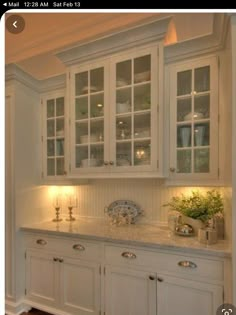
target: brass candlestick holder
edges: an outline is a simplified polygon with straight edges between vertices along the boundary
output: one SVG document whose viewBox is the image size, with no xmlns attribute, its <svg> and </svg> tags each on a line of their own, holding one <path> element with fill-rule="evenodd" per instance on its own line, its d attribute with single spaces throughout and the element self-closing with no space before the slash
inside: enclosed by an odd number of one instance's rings
<svg viewBox="0 0 236 315">
<path fill-rule="evenodd" d="M 56 215 L 56 217 L 51 221 L 55 222 L 59 222 L 63 220 L 60 218 L 60 207 L 55 207 Z"/>
<path fill-rule="evenodd" d="M 68 206 L 69 212 L 69 217 L 65 219 L 67 220 L 65 221 L 75 221 L 76 220 L 74 216 L 73 218 L 73 206 Z"/>
</svg>

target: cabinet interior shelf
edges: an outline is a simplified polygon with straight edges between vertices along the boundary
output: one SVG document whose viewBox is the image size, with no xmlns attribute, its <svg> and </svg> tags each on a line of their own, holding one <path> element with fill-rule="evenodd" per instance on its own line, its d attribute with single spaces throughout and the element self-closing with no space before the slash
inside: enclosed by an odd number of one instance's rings
<svg viewBox="0 0 236 315">
<path fill-rule="evenodd" d="M 117 92 L 118 90 L 122 90 L 127 88 L 131 88 L 133 86 L 141 86 L 146 85 L 151 83 L 150 79 L 149 81 L 145 81 L 137 83 L 135 83 L 127 85 L 117 86 L 116 88 Z"/>
</svg>

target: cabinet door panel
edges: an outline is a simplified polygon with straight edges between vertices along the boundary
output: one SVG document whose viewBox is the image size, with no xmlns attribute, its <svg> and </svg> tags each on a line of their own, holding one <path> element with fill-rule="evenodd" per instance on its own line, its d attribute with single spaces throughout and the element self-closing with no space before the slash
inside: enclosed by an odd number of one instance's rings
<svg viewBox="0 0 236 315">
<path fill-rule="evenodd" d="M 61 265 L 60 283 L 61 289 L 61 300 L 63 309 L 71 314 L 81 315 L 92 314 L 99 314 L 100 306 L 100 283 L 99 264 L 94 263 L 72 259 L 65 258 L 63 263 Z"/>
<path fill-rule="evenodd" d="M 218 90 L 217 92 L 218 81 L 217 62 L 216 58 L 209 58 L 173 66 L 170 77 L 170 136 L 170 165 L 171 177 L 180 180 L 185 179 L 189 180 L 198 179 L 216 179 L 218 172 Z"/>
<path fill-rule="evenodd" d="M 27 251 L 27 259 L 26 264 L 27 268 L 26 272 L 27 278 L 27 298 L 36 302 L 42 303 L 46 305 L 52 306 L 56 306 L 57 302 L 58 292 L 58 271 L 59 273 L 58 265 L 54 261 L 52 255 L 34 251 Z"/>
<path fill-rule="evenodd" d="M 163 276 L 163 282 L 157 281 L 157 306 L 158 314 L 173 315 L 179 314 L 204 315 L 215 315 L 217 309 L 223 302 L 222 287 L 214 285 L 192 281 L 171 277 Z"/>
<path fill-rule="evenodd" d="M 106 267 L 105 288 L 105 302 L 106 314 L 113 315 L 129 314 L 130 315 L 151 315 L 156 314 L 156 281 L 149 279 L 150 273 L 136 270 L 129 270 L 122 268 L 108 266 Z M 152 274 L 153 278 L 155 280 L 155 275 Z"/>
<path fill-rule="evenodd" d="M 115 143 L 111 146 L 110 156 L 114 166 L 112 172 L 126 172 L 149 171 L 156 170 L 157 162 L 157 141 L 159 129 L 159 124 L 157 114 L 157 99 L 158 95 L 157 82 L 158 72 L 157 49 L 153 47 L 148 49 L 140 51 L 135 54 L 129 54 L 117 57 L 112 65 L 112 74 L 111 84 L 113 93 L 111 97 L 113 106 L 110 111 L 110 125 L 111 135 L 114 135 L 114 139 Z"/>
</svg>

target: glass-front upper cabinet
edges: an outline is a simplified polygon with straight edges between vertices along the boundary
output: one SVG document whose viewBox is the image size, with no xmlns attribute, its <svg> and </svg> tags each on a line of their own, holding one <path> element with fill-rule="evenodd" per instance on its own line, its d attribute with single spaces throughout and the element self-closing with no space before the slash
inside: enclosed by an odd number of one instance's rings
<svg viewBox="0 0 236 315">
<path fill-rule="evenodd" d="M 65 171 L 65 102 L 64 93 L 58 92 L 56 93 L 52 93 L 44 97 L 43 98 L 43 137 L 42 135 L 44 154 L 43 177 L 52 178 L 57 178 L 64 176 L 66 172 Z"/>
<path fill-rule="evenodd" d="M 105 140 L 107 135 L 105 135 L 105 122 L 104 120 L 107 103 L 106 99 L 108 90 L 105 86 L 105 78 L 106 76 L 104 64 L 97 64 L 92 66 L 75 68 L 72 73 L 71 96 L 72 103 L 71 112 L 71 132 L 70 136 L 71 140 L 71 164 L 72 172 L 77 169 L 81 172 L 88 172 L 88 168 L 92 168 L 93 172 L 100 171 L 104 167 L 105 155 Z"/>
<path fill-rule="evenodd" d="M 159 72 L 158 61 L 158 45 L 139 50 L 135 50 L 111 56 L 100 63 L 93 63 L 78 67 L 72 67 L 70 71 L 71 79 L 70 85 L 71 91 L 71 125 L 70 129 L 71 153 L 71 173 L 93 174 L 97 173 L 132 172 L 138 169 L 142 171 L 157 171 L 158 121 L 158 76 Z"/>
<path fill-rule="evenodd" d="M 218 83 L 217 58 L 209 58 L 176 66 L 171 69 L 170 84 L 171 89 L 170 94 L 170 103 L 171 125 L 170 140 L 170 174 L 175 177 L 188 178 L 216 178 L 218 171 Z"/>
<path fill-rule="evenodd" d="M 157 115 L 158 93 L 158 57 L 157 47 L 153 48 L 133 54 L 120 57 L 113 61 L 112 70 L 112 91 L 114 91 L 112 98 L 113 109 L 112 113 L 111 128 L 114 140 L 111 147 L 110 159 L 112 164 L 116 167 L 116 171 L 137 171 L 137 169 L 147 171 L 153 169 L 157 169 L 157 159 L 158 130 Z"/>
</svg>

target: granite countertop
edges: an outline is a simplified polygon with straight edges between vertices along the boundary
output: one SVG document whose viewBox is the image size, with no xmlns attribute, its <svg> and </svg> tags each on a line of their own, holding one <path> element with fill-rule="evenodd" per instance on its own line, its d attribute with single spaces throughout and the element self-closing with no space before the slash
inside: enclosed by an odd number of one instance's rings
<svg viewBox="0 0 236 315">
<path fill-rule="evenodd" d="M 224 240 L 220 240 L 215 244 L 211 245 L 207 245 L 199 243 L 196 237 L 186 237 L 174 235 L 166 226 L 162 226 L 155 224 L 148 224 L 138 223 L 134 225 L 117 226 L 111 225 L 104 219 L 85 219 L 81 218 L 72 222 L 62 221 L 58 223 L 49 221 L 21 227 L 21 231 L 30 232 L 45 233 L 57 236 L 77 237 L 87 239 L 97 240 L 123 244 L 137 246 L 142 246 L 151 248 L 168 249 L 174 250 L 180 252 L 202 254 L 221 257 L 231 257 L 231 249 L 229 243 Z"/>
</svg>

